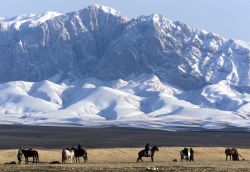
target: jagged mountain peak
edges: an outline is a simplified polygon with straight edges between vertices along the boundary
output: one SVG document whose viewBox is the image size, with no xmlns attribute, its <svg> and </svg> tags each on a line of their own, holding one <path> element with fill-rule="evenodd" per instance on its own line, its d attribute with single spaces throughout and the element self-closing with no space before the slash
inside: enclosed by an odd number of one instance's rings
<svg viewBox="0 0 250 172">
<path fill-rule="evenodd" d="M 118 11 L 113 8 L 99 4 L 91 4 L 93 5 L 89 5 L 87 8 L 87 9 L 92 10 L 101 10 L 106 13 L 111 14 L 115 16 L 122 16 L 122 14 Z"/>
</svg>

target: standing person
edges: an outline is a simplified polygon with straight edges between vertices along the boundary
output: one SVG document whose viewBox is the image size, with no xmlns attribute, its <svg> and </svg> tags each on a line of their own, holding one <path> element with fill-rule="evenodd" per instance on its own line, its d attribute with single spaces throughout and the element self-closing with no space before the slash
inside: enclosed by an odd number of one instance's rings
<svg viewBox="0 0 250 172">
<path fill-rule="evenodd" d="M 83 148 L 83 147 L 81 143 L 79 143 L 78 146 L 78 150 L 84 149 Z"/>
<path fill-rule="evenodd" d="M 194 152 L 192 148 L 190 148 L 190 161 L 194 161 Z"/>
<path fill-rule="evenodd" d="M 17 154 L 18 164 L 21 164 L 22 158 L 22 149 L 20 147 Z"/>
<path fill-rule="evenodd" d="M 149 157 L 150 155 L 150 146 L 148 142 L 145 146 L 146 156 Z"/>
</svg>

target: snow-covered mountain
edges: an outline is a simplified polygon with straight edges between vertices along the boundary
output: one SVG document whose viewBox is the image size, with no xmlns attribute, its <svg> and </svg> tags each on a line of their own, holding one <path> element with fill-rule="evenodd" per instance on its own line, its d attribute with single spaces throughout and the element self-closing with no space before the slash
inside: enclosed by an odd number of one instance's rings
<svg viewBox="0 0 250 172">
<path fill-rule="evenodd" d="M 194 128 L 219 129 L 230 127 L 237 127 L 250 128 L 249 114 L 250 110 L 250 43 L 222 38 L 216 34 L 192 28 L 180 22 L 174 22 L 158 14 L 130 19 L 112 8 L 99 5 L 92 5 L 82 10 L 65 14 L 52 12 L 36 15 L 32 14 L 18 16 L 10 19 L 0 18 L 0 25 L 0 123 L 12 123 L 42 125 L 67 125 L 106 126 L 110 125 L 166 129 L 176 129 L 185 127 Z"/>
</svg>

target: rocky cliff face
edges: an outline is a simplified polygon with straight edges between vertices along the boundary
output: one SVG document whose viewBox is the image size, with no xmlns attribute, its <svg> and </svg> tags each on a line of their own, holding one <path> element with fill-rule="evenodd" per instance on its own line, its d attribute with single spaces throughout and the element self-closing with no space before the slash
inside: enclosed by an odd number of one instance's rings
<svg viewBox="0 0 250 172">
<path fill-rule="evenodd" d="M 160 79 L 183 89 L 194 89 L 223 80 L 227 80 L 235 86 L 249 87 L 249 64 L 250 52 L 249 47 L 243 47 L 231 40 L 224 39 L 215 34 L 204 31 L 198 31 L 186 25 L 179 22 L 173 22 L 162 16 L 157 14 L 150 16 L 143 16 L 129 20 L 114 9 L 98 5 L 93 5 L 80 11 L 69 13 L 64 15 L 53 12 L 49 12 L 42 15 L 34 16 L 21 16 L 11 19 L 2 21 L 0 27 L 0 37 L 1 41 L 0 46 L 0 81 L 4 82 L 16 80 L 37 81 L 49 78 L 58 73 L 63 75 L 63 79 L 68 78 L 82 78 L 86 76 L 91 76 L 106 80 L 110 80 L 124 78 L 131 74 L 153 73 L 159 77 Z"/>
<path fill-rule="evenodd" d="M 59 73 L 64 75 L 63 78 L 81 78 L 90 72 L 96 65 L 111 42 L 118 37 L 123 30 L 126 22 L 127 21 L 125 17 L 120 16 L 118 12 L 112 13 L 112 9 L 100 6 L 94 5 L 80 11 L 74 12 L 64 15 L 55 15 L 51 12 L 47 13 L 47 20 L 42 22 L 40 17 L 35 16 L 29 17 L 25 16 L 16 18 L 1 22 L 0 31 L 0 39 L 2 40 L 0 44 L 0 62 L 1 66 L 0 73 L 0 78 L 1 82 L 17 80 L 38 81 L 48 78 Z"/>
</svg>

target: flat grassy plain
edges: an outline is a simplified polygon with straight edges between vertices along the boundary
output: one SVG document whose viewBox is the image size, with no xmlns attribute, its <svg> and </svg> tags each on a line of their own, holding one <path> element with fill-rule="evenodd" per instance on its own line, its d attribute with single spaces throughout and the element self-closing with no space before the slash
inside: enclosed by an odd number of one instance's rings
<svg viewBox="0 0 250 172">
<path fill-rule="evenodd" d="M 0 150 L 0 171 L 23 171 L 27 172 L 32 171 L 53 171 L 57 172 L 62 171 L 110 171 L 158 171 L 169 171 L 173 172 L 178 171 L 196 172 L 204 171 L 202 172 L 213 171 L 250 171 L 250 149 L 244 148 L 237 149 L 242 156 L 241 159 L 245 158 L 245 161 L 240 161 L 236 162 L 230 161 L 225 161 L 224 147 L 194 147 L 195 155 L 195 162 L 180 162 L 180 157 L 179 152 L 183 147 L 160 147 L 160 151 L 155 154 L 155 162 L 151 163 L 149 158 L 144 158 L 144 163 L 136 163 L 137 153 L 143 148 L 116 148 L 94 149 L 87 149 L 89 160 L 85 165 L 82 160 L 82 164 L 49 164 L 49 162 L 56 161 L 61 161 L 61 150 L 57 149 L 38 149 L 40 159 L 40 163 L 36 164 L 29 163 L 28 165 L 23 164 L 21 165 L 3 165 L 7 162 L 16 161 L 16 157 L 17 149 Z M 171 162 L 176 158 L 178 162 Z"/>
<path fill-rule="evenodd" d="M 29 172 L 33 171 L 46 172 L 52 171 L 57 172 L 64 172 L 68 171 L 73 172 L 87 171 L 91 172 L 96 171 L 117 171 L 121 172 L 148 171 L 153 171 L 151 168 L 157 167 L 158 171 L 178 172 L 183 171 L 189 172 L 226 171 L 232 172 L 239 171 L 250 171 L 250 132 L 239 131 L 234 129 L 229 129 L 225 131 L 180 131 L 176 132 L 168 131 L 110 127 L 106 128 L 61 127 L 35 126 L 5 125 L 0 125 L 0 172 L 4 171 L 9 172 Z M 61 161 L 61 148 L 76 145 L 81 142 L 87 148 L 89 160 L 86 164 L 48 164 L 53 161 Z M 40 157 L 40 163 L 36 164 L 29 163 L 28 165 L 4 165 L 5 162 L 17 161 L 16 155 L 18 147 L 27 148 L 32 148 L 38 150 Z M 155 145 L 160 146 L 160 151 L 156 153 L 155 162 L 151 163 L 149 158 L 144 159 L 144 163 L 136 163 L 137 154 L 148 141 L 153 146 Z M 225 162 L 225 156 L 224 151 L 226 147 L 237 147 L 239 152 L 245 160 L 237 162 L 229 161 Z M 180 162 L 180 157 L 179 152 L 184 146 L 193 147 L 195 152 L 195 162 Z M 176 158 L 179 162 L 171 162 Z"/>
</svg>

